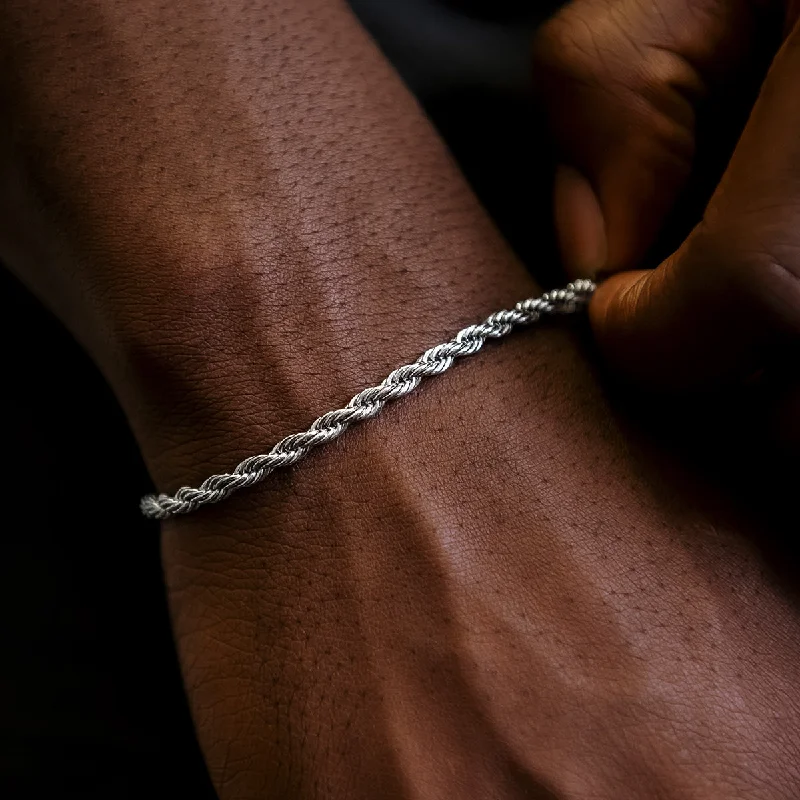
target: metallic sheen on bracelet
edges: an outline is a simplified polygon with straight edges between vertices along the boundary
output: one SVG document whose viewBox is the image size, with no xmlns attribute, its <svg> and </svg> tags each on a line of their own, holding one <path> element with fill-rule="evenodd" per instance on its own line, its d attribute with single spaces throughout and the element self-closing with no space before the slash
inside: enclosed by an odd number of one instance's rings
<svg viewBox="0 0 800 800">
<path fill-rule="evenodd" d="M 219 502 L 238 490 L 260 482 L 276 469 L 288 466 L 302 459 L 313 449 L 337 438 L 353 424 L 376 416 L 387 403 L 409 394 L 426 378 L 441 374 L 451 367 L 456 359 L 477 353 L 489 339 L 500 339 L 518 327 L 533 324 L 545 316 L 576 313 L 586 306 L 596 287 L 591 280 L 577 280 L 564 288 L 521 301 L 510 310 L 497 311 L 480 324 L 468 326 L 457 333 L 451 340 L 427 350 L 414 362 L 396 369 L 379 384 L 361 391 L 343 408 L 328 412 L 314 421 L 307 430 L 287 436 L 279 442 L 266 454 L 252 456 L 239 463 L 232 472 L 210 476 L 198 488 L 182 487 L 172 496 L 164 494 L 145 496 L 139 505 L 145 516 L 156 519 L 165 519 L 176 515 L 189 513 L 204 505 Z"/>
</svg>

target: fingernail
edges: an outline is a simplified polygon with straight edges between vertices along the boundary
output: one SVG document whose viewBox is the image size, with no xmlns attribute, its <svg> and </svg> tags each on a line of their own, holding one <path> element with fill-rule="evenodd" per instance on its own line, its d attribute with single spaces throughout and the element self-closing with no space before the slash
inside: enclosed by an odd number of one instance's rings
<svg viewBox="0 0 800 800">
<path fill-rule="evenodd" d="M 594 277 L 606 266 L 607 254 L 607 240 L 603 216 L 599 201 L 589 181 L 576 169 L 562 165 L 557 168 L 555 180 L 554 199 L 555 224 L 564 267 L 570 277 Z"/>
</svg>

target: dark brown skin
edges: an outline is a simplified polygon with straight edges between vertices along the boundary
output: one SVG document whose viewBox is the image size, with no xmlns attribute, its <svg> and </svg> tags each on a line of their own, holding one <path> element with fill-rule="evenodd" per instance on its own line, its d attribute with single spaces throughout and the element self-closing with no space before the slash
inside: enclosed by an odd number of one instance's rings
<svg viewBox="0 0 800 800">
<path fill-rule="evenodd" d="M 796 798 L 800 792 L 800 625 L 791 576 L 778 576 L 759 542 L 796 533 L 786 520 L 748 514 L 730 485 L 718 486 L 622 420 L 603 393 L 578 339 L 558 327 L 518 335 L 485 352 L 298 467 L 211 510 L 163 525 L 164 561 L 178 646 L 199 737 L 221 798 L 437 799 Z M 3 99 L 7 109 L 1 255 L 79 336 L 115 386 L 160 490 L 199 480 L 292 431 L 462 325 L 538 290 L 493 229 L 414 103 L 343 5 L 325 0 L 137 2 L 21 0 L 2 4 Z"/>
</svg>

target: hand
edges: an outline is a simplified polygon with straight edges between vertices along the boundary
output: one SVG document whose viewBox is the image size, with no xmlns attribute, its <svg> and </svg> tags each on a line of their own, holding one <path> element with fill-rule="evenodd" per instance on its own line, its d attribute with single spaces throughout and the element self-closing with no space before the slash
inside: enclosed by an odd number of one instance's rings
<svg viewBox="0 0 800 800">
<path fill-rule="evenodd" d="M 655 0 L 574 0 L 542 28 L 534 48 L 539 84 L 566 166 L 559 171 L 556 188 L 556 217 L 565 263 L 573 274 L 601 270 L 615 274 L 601 286 L 589 310 L 597 339 L 611 362 L 629 376 L 653 386 L 675 388 L 707 386 L 749 375 L 770 366 L 777 352 L 785 375 L 800 334 L 800 55 L 797 2 L 778 7 L 785 34 L 737 148 L 702 220 L 676 252 L 653 271 L 636 270 L 684 187 L 693 165 L 696 110 L 726 81 L 743 83 L 742 76 L 755 68 L 754 45 L 770 35 L 774 8 L 754 0 Z"/>
</svg>

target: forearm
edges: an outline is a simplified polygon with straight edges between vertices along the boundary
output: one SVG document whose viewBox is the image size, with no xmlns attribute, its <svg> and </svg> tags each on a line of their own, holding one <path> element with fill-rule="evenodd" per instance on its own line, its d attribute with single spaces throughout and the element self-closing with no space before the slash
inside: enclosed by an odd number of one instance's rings
<svg viewBox="0 0 800 800">
<path fill-rule="evenodd" d="M 102 366 L 127 412 L 159 489 L 175 490 L 265 448 L 469 322 L 532 292 L 530 280 L 511 258 L 419 110 L 341 3 L 263 2 L 256 11 L 235 3 L 63 3 L 7 3 L 3 9 L 4 96 L 14 112 L 16 138 L 8 144 L 2 237 L 3 257 L 66 320 Z M 301 487 L 285 475 L 210 512 L 177 522 L 165 530 L 165 567 L 189 693 L 202 741 L 218 786 L 240 767 L 226 767 L 226 742 L 238 742 L 231 757 L 259 782 L 265 772 L 277 787 L 286 786 L 287 728 L 319 725 L 302 711 L 300 720 L 279 712 L 287 687 L 257 686 L 260 677 L 299 680 L 307 665 L 278 657 L 297 636 L 294 624 L 273 636 L 293 598 L 291 551 L 319 582 L 320 594 L 307 586 L 309 602 L 324 610 L 328 596 L 354 591 L 324 548 L 364 542 L 376 520 L 364 507 L 365 496 L 390 512 L 398 543 L 417 538 L 430 503 L 405 482 L 413 476 L 386 463 L 439 442 L 447 448 L 463 445 L 439 428 L 438 414 L 455 423 L 460 394 L 476 379 L 484 386 L 502 377 L 496 372 L 458 382 L 447 395 L 428 394 L 429 402 L 446 404 L 393 427 L 390 441 L 373 425 L 368 443 L 355 431 L 328 458 L 347 453 L 345 462 L 318 461 Z M 344 637 L 356 637 L 359 623 L 344 609 Z M 338 493 L 351 480 L 365 489 L 348 499 Z M 319 546 L 319 568 L 301 555 Z M 232 702 L 225 714 L 215 715 L 225 694 Z M 330 631 L 310 648 L 325 651 Z M 514 345 L 513 369 L 526 353 Z M 257 610 L 260 595 L 275 612 Z M 468 416 L 481 415 L 479 394 Z M 233 611 L 242 600 L 254 614 Z M 393 483 L 391 503 L 379 495 Z M 299 609 L 310 627 L 316 617 Z M 178 13 L 188 15 L 180 32 Z"/>
<path fill-rule="evenodd" d="M 248 449 L 302 424 L 465 323 L 531 290 L 528 280 L 500 241 L 414 103 L 341 2 L 262 2 L 242 9 L 228 3 L 82 2 L 63 4 L 5 4 L 6 97 L 13 110 L 15 139 L 8 155 L 22 175 L 24 191 L 7 185 L 10 215 L 2 237 L 7 261 L 29 280 L 39 274 L 44 284 L 70 276 L 62 291 L 41 290 L 94 353 L 118 390 L 161 487 L 201 476 L 209 462 L 187 475 L 159 465 L 181 415 L 160 417 L 180 396 L 181 410 L 200 415 L 221 391 L 232 410 L 206 409 L 215 419 L 196 420 L 199 428 L 215 427 L 228 412 L 256 427 L 242 434 Z M 257 421 L 237 405 L 245 398 L 258 406 Z M 240 454 L 228 442 L 225 459 Z"/>
</svg>

